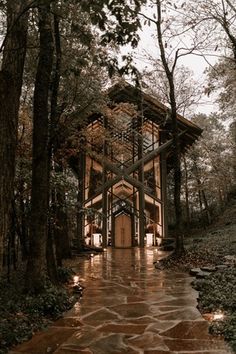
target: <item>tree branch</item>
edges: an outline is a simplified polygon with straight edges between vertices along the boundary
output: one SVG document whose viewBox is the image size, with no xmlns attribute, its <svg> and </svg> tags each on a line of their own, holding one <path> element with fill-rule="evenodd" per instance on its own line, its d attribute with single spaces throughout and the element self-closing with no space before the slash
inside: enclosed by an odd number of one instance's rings
<svg viewBox="0 0 236 354">
<path fill-rule="evenodd" d="M 4 48 L 8 38 L 12 31 L 18 23 L 22 16 L 28 11 L 32 8 L 36 8 L 39 4 L 41 2 L 38 0 L 32 0 L 29 4 L 25 6 L 22 10 L 17 16 L 14 22 L 7 32 L 1 45 L 0 50 L 0 54 L 1 54 Z M 56 0 L 51 0 L 48 2 L 53 2 Z"/>
<path fill-rule="evenodd" d="M 5 46 L 7 40 L 12 31 L 15 27 L 21 18 L 29 9 L 37 6 L 37 4 L 38 0 L 32 0 L 17 16 L 14 22 L 10 28 L 7 32 L 3 41 L 0 48 L 0 52 L 1 54 Z"/>
<path fill-rule="evenodd" d="M 230 0 L 226 0 L 227 3 L 230 7 L 235 13 L 236 15 L 236 6 L 234 6 Z"/>
<path fill-rule="evenodd" d="M 152 18 L 148 16 L 143 13 L 140 12 L 137 14 L 143 17 L 147 20 L 155 24 L 155 26 L 157 21 Z"/>
</svg>

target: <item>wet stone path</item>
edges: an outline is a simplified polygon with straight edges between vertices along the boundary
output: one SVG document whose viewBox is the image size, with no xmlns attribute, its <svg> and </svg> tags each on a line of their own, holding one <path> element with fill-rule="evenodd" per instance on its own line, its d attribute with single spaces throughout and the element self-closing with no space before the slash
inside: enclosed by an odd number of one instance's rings
<svg viewBox="0 0 236 354">
<path fill-rule="evenodd" d="M 117 353 L 136 354 L 225 354 L 231 353 L 224 341 L 208 334 L 208 324 L 202 317 L 196 307 L 197 303 L 197 293 L 190 285 L 192 278 L 185 273 L 174 273 L 155 269 L 153 263 L 161 256 L 156 249 L 112 249 L 90 259 L 78 258 L 78 268 L 75 269 L 79 277 L 79 281 L 85 288 L 81 300 L 61 319 L 48 329 L 35 335 L 32 340 L 21 345 L 12 350 L 10 354 L 42 354 L 46 353 L 65 354 L 113 354 Z"/>
</svg>

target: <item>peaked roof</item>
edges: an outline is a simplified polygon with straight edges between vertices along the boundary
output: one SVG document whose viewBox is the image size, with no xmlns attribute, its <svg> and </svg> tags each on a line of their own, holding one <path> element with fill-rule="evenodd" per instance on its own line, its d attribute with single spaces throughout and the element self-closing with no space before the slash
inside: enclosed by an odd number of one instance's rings
<svg viewBox="0 0 236 354">
<path fill-rule="evenodd" d="M 126 82 L 121 82 L 111 87 L 108 91 L 108 95 L 111 101 L 115 103 L 127 102 L 135 105 L 142 113 L 144 117 L 151 120 L 159 125 L 161 130 L 166 132 L 167 134 L 171 134 L 172 130 L 172 123 L 170 115 L 170 109 L 162 103 L 157 99 L 150 95 L 142 91 L 138 88 Z M 189 120 L 179 114 L 177 116 L 178 123 L 178 127 L 180 132 L 185 132 L 181 137 L 181 146 L 183 151 L 188 149 L 198 138 L 201 134 L 203 130 L 198 126 Z"/>
</svg>

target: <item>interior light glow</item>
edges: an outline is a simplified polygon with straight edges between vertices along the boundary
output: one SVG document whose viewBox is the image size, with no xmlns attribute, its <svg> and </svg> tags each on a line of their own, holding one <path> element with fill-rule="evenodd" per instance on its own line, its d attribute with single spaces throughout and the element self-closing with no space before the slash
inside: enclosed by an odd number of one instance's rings
<svg viewBox="0 0 236 354">
<path fill-rule="evenodd" d="M 153 245 L 153 233 L 147 233 L 146 236 L 146 246 L 150 247 L 151 246 Z"/>
<path fill-rule="evenodd" d="M 101 234 L 97 233 L 94 233 L 93 236 L 93 245 L 96 247 L 100 247 L 101 243 Z"/>
<path fill-rule="evenodd" d="M 79 276 L 75 275 L 73 278 L 73 280 L 74 284 L 78 284 L 79 280 Z"/>
</svg>

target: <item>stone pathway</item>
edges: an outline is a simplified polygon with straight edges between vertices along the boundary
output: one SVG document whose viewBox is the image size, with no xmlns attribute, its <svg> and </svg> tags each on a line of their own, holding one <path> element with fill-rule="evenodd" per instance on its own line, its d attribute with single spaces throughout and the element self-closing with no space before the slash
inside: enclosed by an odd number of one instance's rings
<svg viewBox="0 0 236 354">
<path fill-rule="evenodd" d="M 162 256 L 154 249 L 112 249 L 89 259 L 78 258 L 78 266 L 76 270 L 79 276 L 79 281 L 85 288 L 82 299 L 61 319 L 56 322 L 49 329 L 35 335 L 32 340 L 21 345 L 12 350 L 9 354 L 43 354 L 47 353 L 64 354 L 113 354 L 117 353 L 138 354 L 225 354 L 231 353 L 224 341 L 208 335 L 208 324 L 201 316 L 196 307 L 197 303 L 197 293 L 190 285 L 192 278 L 185 273 L 173 273 L 155 269 L 152 263 Z"/>
</svg>

